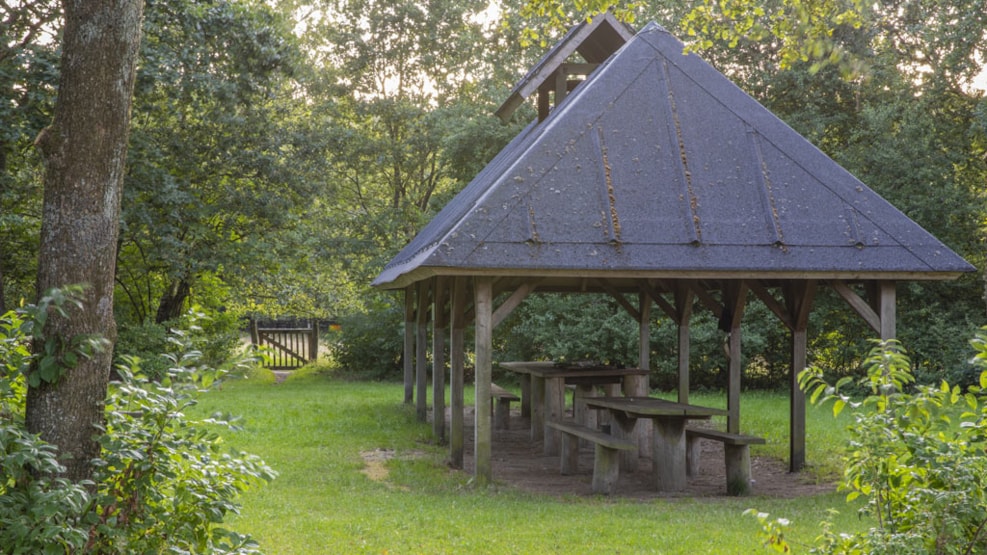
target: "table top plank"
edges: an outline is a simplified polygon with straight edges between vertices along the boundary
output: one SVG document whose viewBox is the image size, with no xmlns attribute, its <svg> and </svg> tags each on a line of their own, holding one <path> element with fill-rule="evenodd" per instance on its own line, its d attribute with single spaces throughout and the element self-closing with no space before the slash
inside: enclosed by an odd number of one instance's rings
<svg viewBox="0 0 987 555">
<path fill-rule="evenodd" d="M 588 397 L 584 400 L 588 407 L 622 412 L 634 417 L 679 416 L 686 418 L 707 418 L 712 416 L 727 415 L 727 411 L 722 409 L 684 404 L 652 397 Z"/>
<path fill-rule="evenodd" d="M 541 378 L 578 378 L 583 377 L 618 378 L 635 375 L 649 375 L 649 370 L 637 368 L 619 368 L 607 366 L 560 366 L 553 362 L 547 362 L 504 362 L 498 363 L 499 366 L 515 373 L 526 374 Z"/>
</svg>

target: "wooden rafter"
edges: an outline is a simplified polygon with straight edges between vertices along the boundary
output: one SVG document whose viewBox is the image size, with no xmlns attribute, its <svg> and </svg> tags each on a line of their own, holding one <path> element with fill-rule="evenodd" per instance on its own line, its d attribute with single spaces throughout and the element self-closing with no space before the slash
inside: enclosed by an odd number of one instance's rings
<svg viewBox="0 0 987 555">
<path fill-rule="evenodd" d="M 775 298 L 767 288 L 763 286 L 760 282 L 753 281 L 748 283 L 751 290 L 762 302 L 789 330 L 793 330 L 793 323 L 789 314 L 784 305 Z"/>
<path fill-rule="evenodd" d="M 649 296 L 654 303 L 670 318 L 677 322 L 679 319 L 677 314 L 676 307 L 665 300 L 659 291 L 646 280 L 642 280 L 640 286 L 642 291 Z"/>
<path fill-rule="evenodd" d="M 635 321 L 640 321 L 641 317 L 641 314 L 639 310 L 627 300 L 625 296 L 614 288 L 607 282 L 603 280 L 597 280 L 598 286 L 616 300 L 620 306 L 622 306 Z"/>
<path fill-rule="evenodd" d="M 493 313 L 492 318 L 492 324 L 494 328 L 510 315 L 512 311 L 518 307 L 537 287 L 538 280 L 533 280 L 524 283 L 515 290 L 508 299 L 503 302 Z"/>
<path fill-rule="evenodd" d="M 877 333 L 881 333 L 881 318 L 865 300 L 859 296 L 844 282 L 834 280 L 829 283 L 830 287 L 841 296 L 848 305 Z"/>
</svg>

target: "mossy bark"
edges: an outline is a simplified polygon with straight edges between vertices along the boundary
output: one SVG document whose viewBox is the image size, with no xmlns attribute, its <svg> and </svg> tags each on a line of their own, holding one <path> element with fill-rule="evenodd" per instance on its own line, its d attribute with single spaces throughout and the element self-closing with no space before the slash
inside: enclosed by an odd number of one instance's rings
<svg viewBox="0 0 987 555">
<path fill-rule="evenodd" d="M 70 311 L 68 318 L 49 317 L 42 333 L 47 337 L 58 337 L 63 345 L 80 335 L 97 334 L 114 341 L 113 295 L 117 240 L 133 91 L 143 12 L 143 0 L 65 0 L 60 86 L 53 121 L 35 140 L 45 162 L 44 200 L 37 288 L 39 296 L 49 289 L 76 284 L 85 286 L 81 309 Z M 104 407 L 113 349 L 108 349 L 65 370 L 59 379 L 28 389 L 26 423 L 29 430 L 58 447 L 68 478 L 79 481 L 90 477 L 92 460 L 100 451 L 96 438 L 104 421 Z"/>
</svg>

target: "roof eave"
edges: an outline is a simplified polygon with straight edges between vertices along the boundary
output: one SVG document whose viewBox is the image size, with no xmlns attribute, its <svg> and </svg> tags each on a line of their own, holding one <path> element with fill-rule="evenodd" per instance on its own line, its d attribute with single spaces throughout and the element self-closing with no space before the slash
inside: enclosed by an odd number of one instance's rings
<svg viewBox="0 0 987 555">
<path fill-rule="evenodd" d="M 898 271 L 892 272 L 870 271 L 725 271 L 699 270 L 694 271 L 670 270 L 569 270 L 510 269 L 504 268 L 466 268 L 419 266 L 409 272 L 400 274 L 389 281 L 375 281 L 372 286 L 384 290 L 398 290 L 438 276 L 451 277 L 483 277 L 548 280 L 555 279 L 588 279 L 612 281 L 627 280 L 753 280 L 775 281 L 779 280 L 828 281 L 947 281 L 956 279 L 968 272 L 958 271 L 923 272 L 919 271 Z"/>
</svg>

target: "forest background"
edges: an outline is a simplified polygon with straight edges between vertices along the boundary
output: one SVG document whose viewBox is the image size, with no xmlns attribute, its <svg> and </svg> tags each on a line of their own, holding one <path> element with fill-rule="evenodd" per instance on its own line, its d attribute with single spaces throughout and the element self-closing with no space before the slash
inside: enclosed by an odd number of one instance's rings
<svg viewBox="0 0 987 555">
<path fill-rule="evenodd" d="M 134 100 L 117 260 L 115 304 L 119 353 L 144 354 L 153 373 L 153 355 L 165 351 L 166 329 L 181 325 L 191 311 L 207 316 L 213 356 L 220 359 L 236 346 L 246 318 L 287 316 L 337 321 L 342 329 L 328 332 L 334 361 L 342 368 L 377 378 L 400 376 L 403 300 L 368 285 L 385 263 L 535 115 L 525 106 L 506 126 L 492 115 L 514 84 L 556 38 L 550 27 L 537 41 L 522 40 L 547 17 L 523 12 L 523 2 L 360 0 L 320 1 L 148 0 Z M 968 340 L 985 320 L 984 243 L 987 215 L 987 99 L 972 83 L 982 73 L 987 45 L 987 17 L 979 0 L 908 0 L 879 2 L 862 20 L 834 26 L 831 39 L 844 58 L 830 65 L 792 55 L 778 39 L 723 35 L 693 39 L 688 27 L 699 2 L 670 0 L 637 5 L 637 22 L 656 21 L 699 49 L 699 54 L 873 189 L 981 270 L 949 283 L 900 283 L 898 336 L 908 348 L 920 381 L 975 382 Z M 33 141 L 51 120 L 58 75 L 60 13 L 54 1 L 0 3 L 4 40 L 0 48 L 0 256 L 0 313 L 35 298 L 44 169 Z M 610 297 L 534 295 L 497 329 L 497 349 L 502 359 L 585 358 L 632 364 L 637 358 L 637 327 Z M 838 374 L 854 373 L 866 351 L 867 325 L 823 291 L 809 325 L 811 361 Z M 778 387 L 787 376 L 787 331 L 757 302 L 745 313 L 745 384 L 756 387 Z M 693 382 L 696 387 L 719 387 L 725 379 L 717 354 L 722 338 L 712 317 L 698 310 L 693 325 Z M 658 318 L 652 322 L 653 386 L 673 377 L 674 325 Z"/>
</svg>

